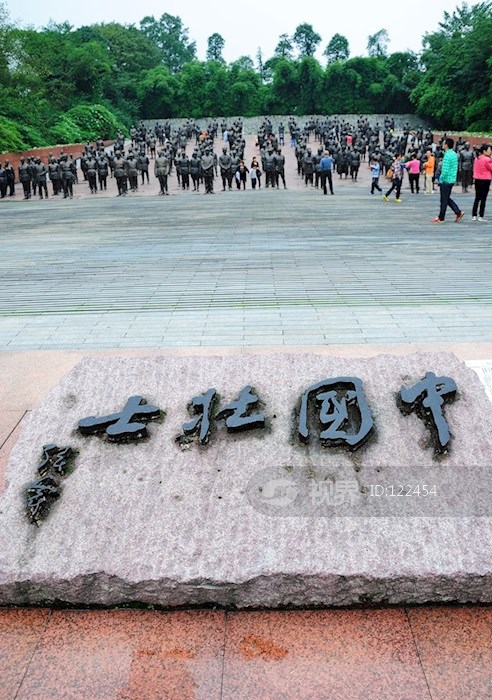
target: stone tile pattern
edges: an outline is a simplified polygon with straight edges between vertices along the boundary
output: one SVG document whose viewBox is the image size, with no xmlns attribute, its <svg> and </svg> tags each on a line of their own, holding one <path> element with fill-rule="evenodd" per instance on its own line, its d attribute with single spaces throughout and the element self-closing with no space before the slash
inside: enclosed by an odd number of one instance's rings
<svg viewBox="0 0 492 700">
<path fill-rule="evenodd" d="M 489 700 L 492 662 L 492 610 L 487 607 L 442 606 L 400 609 L 242 612 L 208 611 L 157 612 L 137 610 L 88 611 L 18 610 L 0 610 L 0 700 L 60 700 L 85 700 L 89 698 L 113 700 L 235 700 L 240 697 L 265 700 L 355 700 Z"/>
<path fill-rule="evenodd" d="M 0 500 L 0 602 L 22 604 L 60 600 L 75 604 L 114 604 L 136 601 L 169 606 L 212 603 L 229 606 L 343 605 L 363 602 L 492 601 L 491 554 L 484 544 L 490 536 L 490 517 L 446 517 L 406 517 L 397 510 L 392 517 L 367 517 L 363 505 L 356 504 L 346 517 L 271 517 L 250 504 L 247 485 L 265 468 L 284 470 L 292 465 L 307 479 L 326 472 L 338 479 L 357 480 L 361 487 L 374 482 L 399 483 L 400 472 L 414 483 L 430 483 L 446 470 L 458 480 L 465 474 L 474 505 L 486 513 L 488 473 L 491 460 L 492 408 L 475 373 L 447 352 L 398 357 L 384 355 L 364 361 L 306 355 L 250 355 L 227 357 L 94 358 L 81 361 L 22 422 L 22 435 L 11 453 L 7 475 L 7 490 Z M 349 375 L 360 376 L 377 425 L 378 439 L 354 455 L 321 449 L 316 441 L 304 447 L 291 440 L 293 424 L 292 410 L 304 389 L 322 378 Z M 220 429 L 206 449 L 181 450 L 173 440 L 188 417 L 185 407 L 192 397 L 215 385 L 224 403 L 235 399 L 246 383 L 254 385 L 271 420 L 271 433 L 230 437 Z M 429 447 L 427 429 L 415 415 L 404 417 L 395 406 L 395 394 L 402 383 L 417 382 L 428 369 L 455 378 L 461 398 L 445 410 L 455 440 L 451 454 L 437 464 Z M 43 443 L 69 444 L 81 450 L 74 471 L 64 482 L 63 495 L 39 530 L 28 523 L 23 507 L 22 490 L 33 477 Z M 150 439 L 142 445 L 116 445 L 75 434 L 78 419 L 122 409 L 129 396 L 139 393 L 168 412 L 163 425 L 150 424 Z"/>
</svg>

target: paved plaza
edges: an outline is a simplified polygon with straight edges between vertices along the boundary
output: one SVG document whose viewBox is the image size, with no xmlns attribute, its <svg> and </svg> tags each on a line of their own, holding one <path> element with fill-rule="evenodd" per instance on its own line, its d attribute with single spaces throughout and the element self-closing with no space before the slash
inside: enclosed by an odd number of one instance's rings
<svg viewBox="0 0 492 700">
<path fill-rule="evenodd" d="M 331 345 L 379 343 L 478 343 L 492 340 L 491 308 L 492 294 L 491 256 L 492 224 L 471 222 L 472 194 L 456 193 L 456 199 L 468 215 L 457 225 L 450 214 L 442 227 L 429 223 L 438 210 L 438 196 L 412 195 L 405 184 L 400 204 L 370 195 L 367 163 L 362 164 L 359 182 L 334 180 L 335 196 L 323 196 L 319 189 L 306 188 L 295 171 L 293 153 L 287 153 L 287 189 L 221 192 L 220 178 L 215 180 L 215 196 L 179 191 L 174 177 L 170 197 L 158 197 L 155 181 L 132 196 L 117 198 L 112 191 L 91 197 L 83 180 L 76 188 L 75 200 L 2 201 L 0 205 L 3 227 L 0 262 L 0 347 L 5 350 L 254 346 Z"/>
</svg>

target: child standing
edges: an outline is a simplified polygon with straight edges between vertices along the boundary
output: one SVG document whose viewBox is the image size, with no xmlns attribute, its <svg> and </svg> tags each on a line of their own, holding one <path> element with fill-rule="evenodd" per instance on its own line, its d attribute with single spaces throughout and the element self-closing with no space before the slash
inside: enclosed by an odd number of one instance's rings
<svg viewBox="0 0 492 700">
<path fill-rule="evenodd" d="M 370 167 L 372 180 L 371 191 L 372 196 L 376 188 L 381 194 L 382 190 L 380 186 L 379 187 L 380 166 L 379 162 L 375 160 L 371 160 Z"/>
</svg>

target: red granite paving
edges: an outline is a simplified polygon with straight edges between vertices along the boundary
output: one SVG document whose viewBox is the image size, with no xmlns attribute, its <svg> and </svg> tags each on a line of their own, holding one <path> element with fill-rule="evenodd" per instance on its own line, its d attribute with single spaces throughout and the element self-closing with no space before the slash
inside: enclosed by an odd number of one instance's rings
<svg viewBox="0 0 492 700">
<path fill-rule="evenodd" d="M 220 698 L 225 617 L 224 612 L 202 611 L 169 613 L 119 610 L 115 611 L 78 611 L 54 612 L 16 697 L 22 699 L 54 700 L 62 698 L 77 700 L 116 698 L 120 700 L 143 699 L 154 700 L 212 700 Z"/>
<path fill-rule="evenodd" d="M 46 609 L 28 610 L 24 609 L 12 610 L 0 610 L 0 700 L 9 700 L 14 697 L 29 667 L 37 646 L 49 621 L 50 611 Z"/>
<path fill-rule="evenodd" d="M 490 700 L 492 696 L 492 607 L 430 607 L 409 609 L 408 615 L 422 665 L 429 684 L 433 700 Z"/>
<path fill-rule="evenodd" d="M 286 612 L 238 613 L 228 617 L 224 672 L 223 700 L 234 700 L 240 697 L 262 700 L 276 700 L 280 698 L 326 699 L 349 700 L 356 698 L 371 700 L 390 698 L 394 700 L 430 700 L 425 678 L 419 662 L 410 627 L 402 609 L 382 610 L 341 610 Z"/>
<path fill-rule="evenodd" d="M 108 699 L 121 700 L 281 700 L 487 700 L 492 698 L 492 608 L 443 606 L 406 609 L 241 612 L 201 611 L 164 612 L 129 610 L 95 611 L 0 610 L 0 700 Z"/>
</svg>

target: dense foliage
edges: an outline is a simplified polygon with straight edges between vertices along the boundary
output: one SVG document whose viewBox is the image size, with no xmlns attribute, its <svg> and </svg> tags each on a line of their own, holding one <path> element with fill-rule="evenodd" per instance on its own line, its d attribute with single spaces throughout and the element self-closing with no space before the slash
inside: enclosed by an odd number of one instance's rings
<svg viewBox="0 0 492 700">
<path fill-rule="evenodd" d="M 99 136 L 112 138 L 119 127 L 125 131 L 136 119 L 273 114 L 415 113 L 446 129 L 492 131 L 492 0 L 469 7 L 465 4 L 445 16 L 436 31 L 424 35 L 421 54 L 409 52 L 387 54 L 388 34 L 385 28 L 368 37 L 367 56 L 351 56 L 348 39 L 337 33 L 326 43 L 323 55 L 328 62 L 324 66 L 313 56 L 323 39 L 307 22 L 298 26 L 292 37 L 281 35 L 273 56 L 264 61 L 260 48 L 254 61 L 247 55 L 227 65 L 222 56 L 225 41 L 217 32 L 208 39 L 207 61 L 196 60 L 196 48 L 180 18 L 164 13 L 161 18 L 143 17 L 139 27 L 112 23 L 73 28 L 68 24 L 51 24 L 41 30 L 11 26 L 0 0 L 0 151 L 20 150 L 30 146 L 83 141 Z"/>
</svg>

